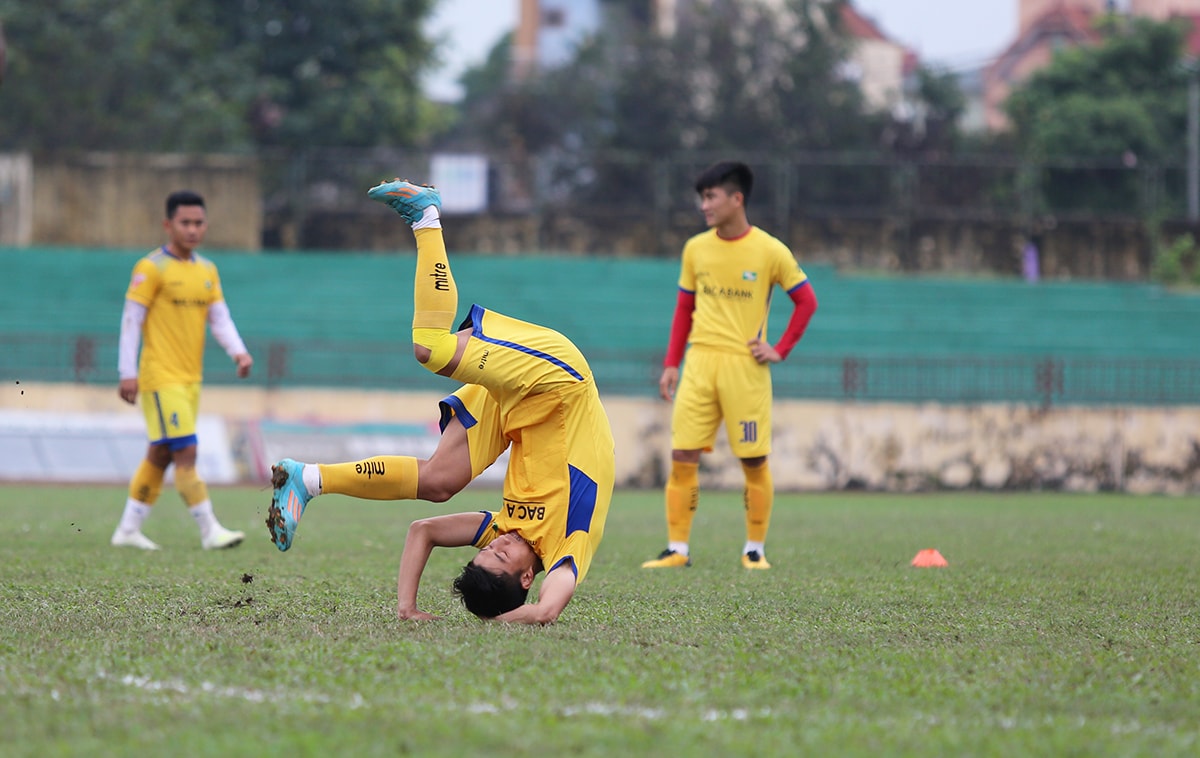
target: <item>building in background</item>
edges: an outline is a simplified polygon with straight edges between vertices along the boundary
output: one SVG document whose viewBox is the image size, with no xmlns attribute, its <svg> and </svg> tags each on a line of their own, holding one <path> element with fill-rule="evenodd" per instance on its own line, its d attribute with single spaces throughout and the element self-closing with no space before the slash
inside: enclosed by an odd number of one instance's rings
<svg viewBox="0 0 1200 758">
<path fill-rule="evenodd" d="M 605 0 L 519 0 L 520 6 L 513 46 L 513 75 L 520 79 L 540 69 L 549 68 L 568 62 L 577 45 L 591 35 L 603 30 L 607 22 L 606 7 L 613 4 Z M 876 111 L 893 110 L 901 106 L 904 99 L 906 77 L 916 69 L 917 59 L 913 52 L 887 35 L 874 20 L 858 11 L 851 2 L 841 6 L 841 23 L 852 41 L 852 53 L 844 68 L 846 75 L 858 83 L 869 107 Z M 663 35 L 673 35 L 681 17 L 703 0 L 644 0 L 642 5 L 632 4 L 634 22 L 643 24 Z M 762 0 L 764 5 L 775 6 L 781 13 L 786 7 L 786 0 Z M 627 13 L 632 5 L 623 2 L 622 7 Z"/>
<path fill-rule="evenodd" d="M 1108 13 L 1126 13 L 1131 16 L 1143 16 L 1159 21 L 1177 19 L 1190 23 L 1191 31 L 1188 42 L 1189 53 L 1195 57 L 1200 51 L 1200 0 L 1032 0 L 1019 0 L 1017 36 L 982 73 L 983 121 L 987 130 L 1000 131 L 1008 127 L 1004 104 L 1012 90 L 1038 70 L 1048 65 L 1059 50 L 1101 42 L 1102 36 L 1097 27 L 1098 20 Z"/>
</svg>

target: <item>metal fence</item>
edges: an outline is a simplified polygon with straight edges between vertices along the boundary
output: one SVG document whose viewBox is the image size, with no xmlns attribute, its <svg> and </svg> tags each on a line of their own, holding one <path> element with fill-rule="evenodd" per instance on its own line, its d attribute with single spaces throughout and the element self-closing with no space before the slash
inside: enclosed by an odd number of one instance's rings
<svg viewBox="0 0 1200 758">
<path fill-rule="evenodd" d="M 786 231 L 795 217 L 814 219 L 862 219 L 1000 221 L 1029 226 L 1039 222 L 1181 220 L 1186 217 L 1186 174 L 1184 163 L 1156 165 L 1124 160 L 1079 160 L 1062 158 L 1033 163 L 1009 156 L 981 154 L 919 159 L 861 154 L 811 152 L 794 154 L 739 154 L 756 173 L 753 203 L 758 217 L 769 228 Z M 651 156 L 615 153 L 588 156 L 556 153 L 535 155 L 519 162 L 508 156 L 488 155 L 487 212 L 502 215 L 532 215 L 555 213 L 584 220 L 611 218 L 645 224 L 662 231 L 695 226 L 695 196 L 690 187 L 701 169 L 729 155 L 685 153 Z M 429 178 L 432 155 L 422 152 L 315 149 L 297 154 L 265 154 L 260 158 L 269 238 L 274 221 L 285 218 L 301 229 L 307 214 L 363 214 L 362 189 L 392 174 Z"/>
<path fill-rule="evenodd" d="M 901 357 L 808 355 L 800 351 L 773 370 L 775 396 L 782 398 L 861 402 L 1014 403 L 1046 407 L 1069 405 L 1200 405 L 1200 359 L 1090 358 L 1043 356 L 995 356 Z M 251 345 L 259 361 L 249 385 L 272 388 L 329 387 L 435 391 L 447 388 L 446 379 L 431 375 L 415 364 L 408 343 L 273 340 L 264 345 Z M 68 382 L 115 385 L 116 336 L 1 334 L 2 379 L 19 382 Z M 662 353 L 585 349 L 602 392 L 613 395 L 646 396 L 656 393 Z M 236 381 L 224 355 L 211 345 L 207 360 L 208 384 L 230 384 Z"/>
</svg>

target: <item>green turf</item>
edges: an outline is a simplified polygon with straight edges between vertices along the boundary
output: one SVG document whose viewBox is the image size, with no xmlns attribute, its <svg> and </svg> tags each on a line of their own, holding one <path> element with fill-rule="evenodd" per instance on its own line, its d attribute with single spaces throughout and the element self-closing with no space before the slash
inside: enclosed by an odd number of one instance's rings
<svg viewBox="0 0 1200 758">
<path fill-rule="evenodd" d="M 408 521 L 445 507 L 363 503 L 327 496 L 310 507 L 292 552 L 279 554 L 265 536 L 266 490 L 213 490 L 225 525 L 250 531 L 251 541 L 234 551 L 201 552 L 194 526 L 169 492 L 145 529 L 165 550 L 153 555 L 106 545 L 125 495 L 119 487 L 0 487 L 0 752 L 7 756 L 241 755 L 348 756 L 445 755 L 727 756 L 856 755 L 1194 755 L 1200 748 L 1199 499 L 1045 495 L 786 495 L 777 501 L 768 553 L 774 570 L 748 573 L 738 563 L 743 527 L 738 493 L 705 493 L 695 528 L 692 568 L 655 573 L 638 569 L 665 541 L 659 493 L 618 492 L 593 571 L 557 625 L 541 629 L 481 623 L 454 605 L 447 584 L 471 550 L 438 551 L 426 572 L 421 607 L 447 616 L 436 623 L 397 622 L 393 616 L 396 566 Z M 912 556 L 934 546 L 951 562 L 948 569 L 911 569 Z M 488 507 L 495 493 L 480 490 L 458 496 L 457 509 Z"/>
</svg>

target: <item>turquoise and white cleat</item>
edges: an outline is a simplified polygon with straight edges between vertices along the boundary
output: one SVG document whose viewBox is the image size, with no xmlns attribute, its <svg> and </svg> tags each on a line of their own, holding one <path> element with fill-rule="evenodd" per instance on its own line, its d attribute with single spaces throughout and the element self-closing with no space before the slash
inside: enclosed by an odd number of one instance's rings
<svg viewBox="0 0 1200 758">
<path fill-rule="evenodd" d="M 272 540 L 281 552 L 290 548 L 300 519 L 311 497 L 308 493 L 303 481 L 303 464 L 291 459 L 284 459 L 273 465 L 271 482 L 274 489 L 266 523 L 269 529 Z"/>
<path fill-rule="evenodd" d="M 416 184 L 398 178 L 391 181 L 379 184 L 368 191 L 368 197 L 391 207 L 410 224 L 414 224 L 421 220 L 425 209 L 431 206 L 437 208 L 440 214 L 441 198 L 437 190 L 431 186 Z"/>
</svg>

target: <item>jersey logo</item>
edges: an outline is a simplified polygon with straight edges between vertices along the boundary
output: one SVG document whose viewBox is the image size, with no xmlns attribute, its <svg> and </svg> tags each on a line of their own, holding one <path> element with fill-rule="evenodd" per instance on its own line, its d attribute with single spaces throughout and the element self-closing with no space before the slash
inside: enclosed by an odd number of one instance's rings
<svg viewBox="0 0 1200 758">
<path fill-rule="evenodd" d="M 146 276 L 141 273 L 136 273 L 131 277 L 130 287 L 135 288 L 146 280 Z"/>
<path fill-rule="evenodd" d="M 753 271 L 744 271 L 742 274 L 742 279 L 745 281 L 757 281 L 757 273 Z"/>
<path fill-rule="evenodd" d="M 524 520 L 535 520 L 540 521 L 544 519 L 546 509 L 544 505 L 517 503 L 505 501 L 505 507 L 508 517 Z"/>
</svg>

